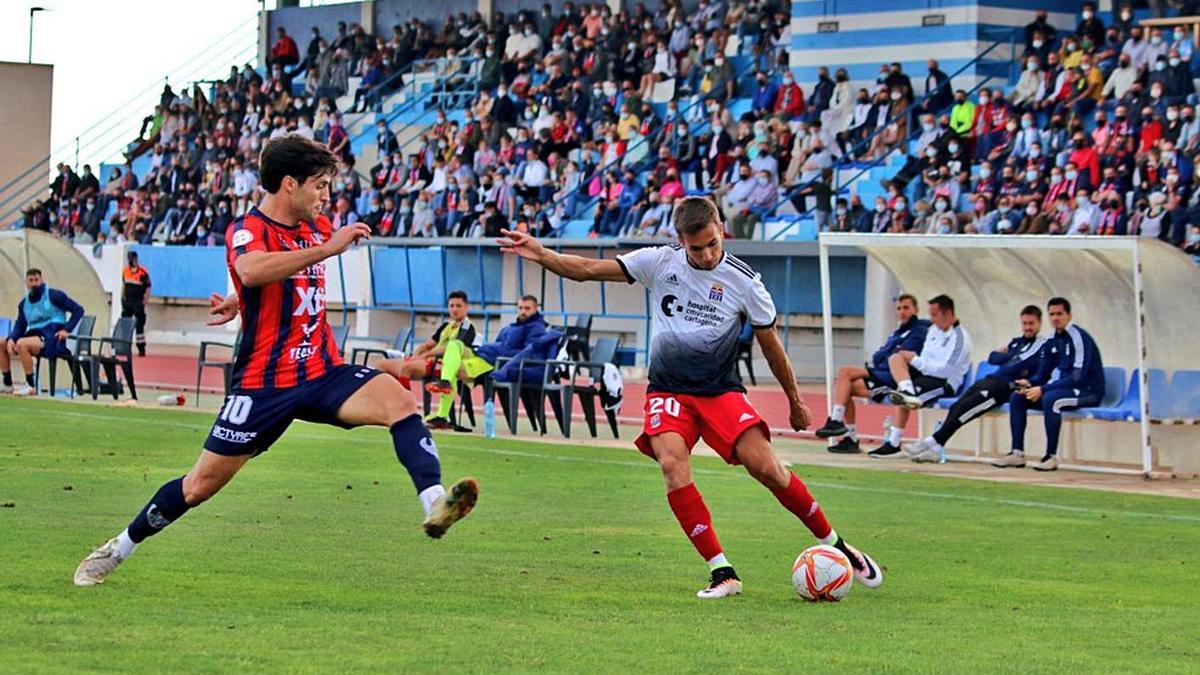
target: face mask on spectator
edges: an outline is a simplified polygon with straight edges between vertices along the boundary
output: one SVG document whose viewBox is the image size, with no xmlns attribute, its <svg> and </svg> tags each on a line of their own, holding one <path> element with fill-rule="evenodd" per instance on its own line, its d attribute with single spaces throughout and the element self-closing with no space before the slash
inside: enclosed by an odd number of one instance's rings
<svg viewBox="0 0 1200 675">
<path fill-rule="evenodd" d="M 1061 182 L 1063 178 L 1061 174 L 1051 174 L 1050 181 L 1051 185 L 1055 185 Z"/>
<path fill-rule="evenodd" d="M 1165 70 L 1166 66 L 1166 62 L 1162 61 L 1156 61 L 1154 67 L 1156 71 L 1161 71 Z M 1161 96 L 1161 89 L 1153 89 L 1152 92 L 1157 91 L 1160 93 L 1156 94 L 1152 94 L 1156 97 Z"/>
<path fill-rule="evenodd" d="M 1042 40 L 1038 40 L 1034 39 L 1031 43 L 1034 49 L 1039 49 L 1043 46 L 1044 42 Z"/>
<path fill-rule="evenodd" d="M 1071 170 L 1065 171 L 1065 176 L 1066 180 L 1071 181 L 1076 179 L 1078 175 L 1077 171 Z"/>
<path fill-rule="evenodd" d="M 1180 176 L 1176 173 L 1168 173 L 1165 178 L 1166 182 L 1173 184 L 1178 182 Z"/>
<path fill-rule="evenodd" d="M 1093 15 L 1090 10 L 1086 10 L 1082 12 L 1082 17 L 1084 21 L 1090 21 Z"/>
<path fill-rule="evenodd" d="M 875 211 L 878 213 L 882 213 L 886 210 L 886 206 L 885 202 L 881 201 L 877 201 L 875 204 Z"/>
<path fill-rule="evenodd" d="M 901 97 L 901 92 L 897 91 L 892 91 L 890 94 L 890 99 L 894 101 L 900 99 Z"/>
<path fill-rule="evenodd" d="M 928 158 L 932 159 L 936 157 L 937 153 L 937 149 L 931 146 L 927 148 L 925 153 Z"/>
<path fill-rule="evenodd" d="M 952 234 L 953 230 L 950 224 L 944 222 L 939 225 L 938 230 L 939 234 Z"/>
<path fill-rule="evenodd" d="M 1178 111 L 1169 109 L 1166 113 L 1166 116 L 1169 121 L 1174 121 L 1178 119 L 1179 115 Z"/>
<path fill-rule="evenodd" d="M 895 211 L 902 212 L 906 210 L 906 202 L 903 200 L 898 200 L 895 204 Z"/>
<path fill-rule="evenodd" d="M 1083 208 L 1088 207 L 1091 203 L 1089 198 L 1083 195 L 1079 195 L 1076 200 L 1078 207 Z"/>
<path fill-rule="evenodd" d="M 943 200 L 939 200 L 935 202 L 935 210 L 939 212 L 945 211 L 948 207 L 948 203 Z"/>
<path fill-rule="evenodd" d="M 986 95 L 981 95 L 979 98 L 979 103 L 982 105 L 987 105 L 990 101 L 990 97 Z"/>
<path fill-rule="evenodd" d="M 1026 181 L 1031 183 L 1035 181 L 1037 177 L 1037 170 L 1027 170 L 1025 173 L 1025 177 Z"/>
<path fill-rule="evenodd" d="M 923 131 L 928 132 L 932 132 L 936 126 L 930 122 L 926 122 L 922 123 L 922 127 Z"/>
<path fill-rule="evenodd" d="M 955 143 L 949 143 L 948 148 L 950 154 L 954 154 L 958 152 L 959 148 L 959 144 Z"/>
<path fill-rule="evenodd" d="M 988 167 L 981 167 L 979 170 L 979 176 L 984 179 L 990 178 L 991 174 L 991 169 Z"/>
<path fill-rule="evenodd" d="M 1169 65 L 1173 67 L 1177 66 L 1181 63 L 1181 59 L 1176 57 L 1173 57 L 1169 59 Z"/>
<path fill-rule="evenodd" d="M 1060 213 L 1065 213 L 1069 210 L 1069 206 L 1065 203 L 1060 203 L 1056 205 L 1056 210 Z"/>
<path fill-rule="evenodd" d="M 1150 40 L 1151 44 L 1156 46 L 1162 44 L 1163 38 L 1159 35 L 1153 35 Z"/>
<path fill-rule="evenodd" d="M 1025 213 L 1030 217 L 1035 216 L 1038 212 L 1037 206 L 1031 204 L 1026 207 Z"/>
</svg>

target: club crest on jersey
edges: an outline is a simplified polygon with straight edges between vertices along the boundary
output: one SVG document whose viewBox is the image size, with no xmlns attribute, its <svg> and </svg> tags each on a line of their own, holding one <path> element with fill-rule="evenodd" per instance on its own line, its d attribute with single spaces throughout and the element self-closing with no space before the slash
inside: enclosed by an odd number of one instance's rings
<svg viewBox="0 0 1200 675">
<path fill-rule="evenodd" d="M 247 229 L 242 229 L 235 232 L 232 239 L 232 246 L 236 248 L 244 246 L 250 243 L 253 239 L 253 233 Z"/>
<path fill-rule="evenodd" d="M 722 302 L 724 289 L 722 284 L 718 283 L 714 283 L 710 289 L 709 300 L 713 302 Z"/>
</svg>

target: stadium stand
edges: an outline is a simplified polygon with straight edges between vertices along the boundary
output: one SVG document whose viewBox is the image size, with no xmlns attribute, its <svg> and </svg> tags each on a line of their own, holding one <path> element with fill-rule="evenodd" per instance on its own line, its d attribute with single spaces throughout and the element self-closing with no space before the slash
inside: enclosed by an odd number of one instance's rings
<svg viewBox="0 0 1200 675">
<path fill-rule="evenodd" d="M 100 177 L 62 165 L 47 199 L 25 211 L 23 224 L 87 243 L 98 240 L 217 245 L 225 227 L 256 195 L 255 155 L 263 140 L 291 131 L 327 141 L 344 157 L 329 214 L 339 224 L 364 219 L 380 234 L 402 236 L 488 236 L 505 224 L 551 236 L 668 236 L 672 201 L 688 193 L 713 193 L 746 237 L 812 240 L 818 231 L 1133 235 L 1155 237 L 1192 251 L 1200 244 L 1200 208 L 1192 168 L 1199 157 L 1192 80 L 1194 41 L 1187 27 L 1145 32 L 1133 21 L 1072 31 L 1055 27 L 1041 11 L 1023 30 L 993 31 L 991 44 L 972 59 L 928 60 L 925 74 L 907 73 L 903 62 L 882 65 L 872 80 L 861 65 L 836 70 L 802 65 L 851 37 L 904 39 L 887 30 L 858 30 L 812 40 L 794 68 L 787 65 L 800 36 L 792 36 L 790 16 L 809 17 L 811 3 L 716 2 L 687 13 L 677 1 L 615 14 L 606 6 L 565 4 L 562 14 L 499 13 L 489 29 L 480 15 L 450 15 L 439 31 L 415 19 L 372 37 L 359 24 L 314 27 L 304 61 L 288 67 L 294 39 L 282 33 L 271 49 L 268 70 L 233 69 L 227 79 L 190 96 L 166 89 L 122 167 L 107 167 Z"/>
</svg>

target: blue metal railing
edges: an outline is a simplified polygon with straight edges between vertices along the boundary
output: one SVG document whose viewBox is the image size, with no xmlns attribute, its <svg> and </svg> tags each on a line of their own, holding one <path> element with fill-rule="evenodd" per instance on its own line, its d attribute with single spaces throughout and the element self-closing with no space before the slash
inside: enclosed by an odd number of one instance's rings
<svg viewBox="0 0 1200 675">
<path fill-rule="evenodd" d="M 1007 44 L 1014 50 L 1019 30 L 1005 31 L 1005 38 L 993 43 L 977 56 L 948 77 L 946 86 L 951 87 L 950 82 L 968 69 L 976 66 L 984 61 L 985 57 L 1000 46 Z M 900 113 L 889 117 L 882 125 L 854 146 L 847 155 L 856 156 L 865 148 L 869 148 L 874 139 L 885 131 L 887 127 L 903 117 L 912 115 L 911 106 Z M 819 182 L 820 177 L 787 188 L 776 203 L 765 211 L 772 216 L 778 208 L 800 195 L 803 191 Z M 886 154 L 883 158 L 871 160 L 850 178 L 844 181 L 839 174 L 831 191 L 835 194 L 871 170 L 886 161 Z M 990 73 L 967 92 L 969 97 L 998 76 Z M 778 240 L 798 225 L 794 222 L 773 235 L 770 240 Z M 916 134 L 916 129 L 911 129 L 907 137 L 900 142 L 906 145 Z M 797 215 L 801 217 L 808 215 L 814 209 L 806 209 Z M 945 107 L 936 111 L 928 111 L 935 115 L 944 111 Z M 766 227 L 759 230 L 766 239 Z"/>
<path fill-rule="evenodd" d="M 231 55 L 253 54 L 257 48 L 257 16 L 243 22 L 211 43 L 171 71 L 165 78 L 156 80 L 82 131 L 69 142 L 60 146 L 0 187 L 0 224 L 6 223 L 26 205 L 25 196 L 50 181 L 50 165 L 55 162 L 66 162 L 78 169 L 81 162 L 90 163 L 97 167 L 128 142 L 131 122 L 139 121 L 151 110 L 164 81 L 189 82 L 212 75 L 217 63 L 224 69 L 231 61 Z"/>
</svg>

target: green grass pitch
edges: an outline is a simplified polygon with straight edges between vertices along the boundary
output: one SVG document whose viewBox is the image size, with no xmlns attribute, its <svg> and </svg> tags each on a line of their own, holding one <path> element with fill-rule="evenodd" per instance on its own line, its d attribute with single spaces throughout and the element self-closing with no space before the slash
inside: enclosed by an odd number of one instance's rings
<svg viewBox="0 0 1200 675">
<path fill-rule="evenodd" d="M 719 672 L 888 671 L 1195 672 L 1200 659 L 1200 509 L 1196 501 L 991 483 L 878 471 L 798 467 L 839 531 L 877 558 L 887 571 L 882 589 L 855 588 L 841 604 L 815 605 L 799 601 L 790 585 L 790 563 L 812 540 L 801 525 L 741 471 L 704 457 L 695 460 L 697 482 L 714 514 L 715 527 L 747 587 L 742 597 L 710 603 L 693 598 L 706 572 L 670 514 L 656 467 L 634 451 L 444 435 L 438 438 L 447 481 L 470 473 L 483 486 L 477 511 L 438 542 L 419 533 L 419 505 L 382 429 L 341 430 L 297 423 L 273 450 L 254 461 L 225 491 L 147 543 L 100 588 L 74 589 L 70 577 L 81 555 L 121 529 L 163 480 L 182 474 L 195 459 L 211 417 L 183 411 L 135 410 L 9 399 L 0 404 L 0 668 L 3 672 L 354 671 L 423 672 Z"/>
</svg>

